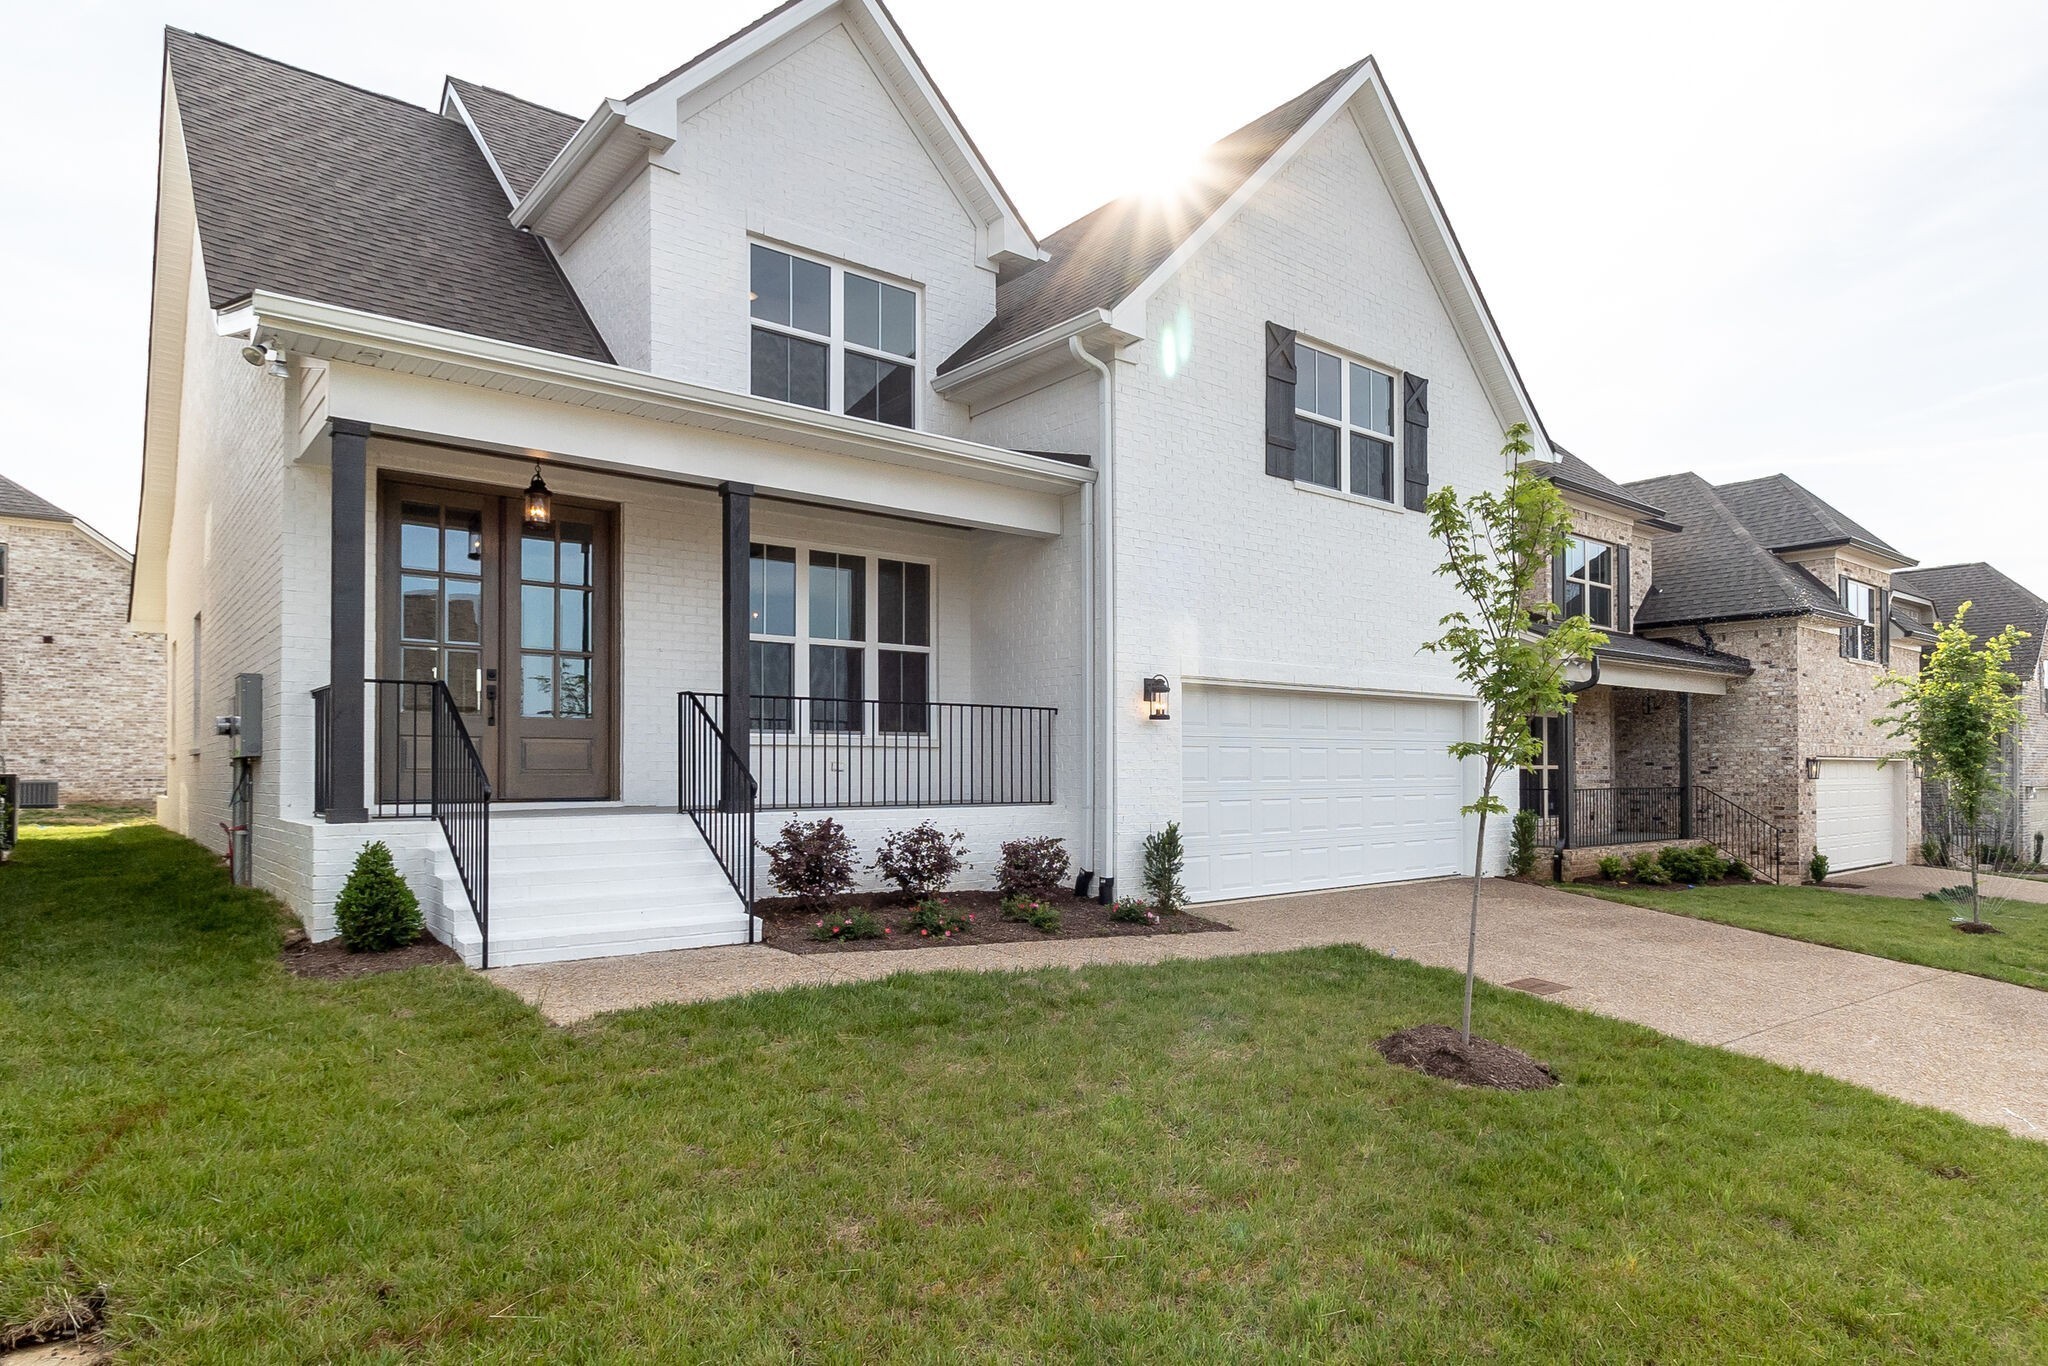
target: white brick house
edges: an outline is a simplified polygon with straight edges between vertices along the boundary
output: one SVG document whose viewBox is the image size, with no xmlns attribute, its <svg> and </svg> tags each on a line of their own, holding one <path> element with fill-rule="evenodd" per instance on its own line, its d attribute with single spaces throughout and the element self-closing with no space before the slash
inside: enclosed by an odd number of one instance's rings
<svg viewBox="0 0 2048 1366">
<path fill-rule="evenodd" d="M 1026 225 L 885 10 L 870 0 L 797 0 L 584 121 L 452 78 L 436 111 L 401 104 L 180 31 L 168 34 L 149 412 L 134 618 L 186 650 L 206 714 L 225 713 L 236 675 L 263 676 L 262 754 L 250 761 L 251 872 L 324 935 L 347 863 L 368 837 L 390 841 L 442 934 L 477 962 L 485 904 L 493 964 L 747 939 L 750 868 L 735 834 L 751 813 L 767 838 L 786 810 L 833 810 L 862 844 L 929 814 L 968 833 L 979 880 L 1005 837 L 1060 835 L 1099 894 L 1136 884 L 1144 836 L 1177 819 L 1187 830 L 1191 890 L 1205 899 L 1451 873 L 1467 855 L 1471 779 L 1443 751 L 1472 728 L 1475 708 L 1441 661 L 1418 652 L 1452 603 L 1417 507 L 1428 487 L 1499 481 L 1505 428 L 1538 421 L 1374 63 L 1351 65 L 1217 144 L 1182 197 L 1122 199 L 1041 240 Z M 175 734 L 163 821 L 200 838 L 227 816 L 233 737 Z M 481 844 L 476 768 L 492 790 L 489 845 Z M 551 502 L 535 519 L 524 494 L 538 477 Z"/>
</svg>

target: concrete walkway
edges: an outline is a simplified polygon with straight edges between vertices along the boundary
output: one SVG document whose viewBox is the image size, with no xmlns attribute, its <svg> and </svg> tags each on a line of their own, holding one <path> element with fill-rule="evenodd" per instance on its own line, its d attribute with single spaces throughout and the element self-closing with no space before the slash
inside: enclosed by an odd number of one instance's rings
<svg viewBox="0 0 2048 1366">
<path fill-rule="evenodd" d="M 1561 985 L 1548 999 L 1705 1043 L 1815 1071 L 2033 1138 L 2048 1140 L 2048 992 L 1886 960 L 1529 885 L 1489 881 L 1483 904 L 1479 972 L 1498 985 L 1534 978 Z M 699 1001 L 797 985 L 852 982 L 908 971 L 1023 969 L 1218 957 L 1350 942 L 1427 964 L 1462 969 L 1469 883 L 1450 880 L 1233 903 L 1203 911 L 1238 928 L 1236 933 L 969 946 L 907 951 L 796 955 L 763 947 L 709 949 L 493 970 L 488 976 L 563 1024 L 608 1011 L 663 1002 Z"/>
<path fill-rule="evenodd" d="M 1887 867 L 1859 870 L 1831 876 L 1825 885 L 1828 889 L 1866 895 L 1916 899 L 1925 893 L 1970 882 L 1968 870 L 1910 865 L 1893 865 Z M 1983 897 L 2048 905 L 2048 881 L 1992 875 L 1987 873 L 1980 876 L 1980 889 Z"/>
</svg>

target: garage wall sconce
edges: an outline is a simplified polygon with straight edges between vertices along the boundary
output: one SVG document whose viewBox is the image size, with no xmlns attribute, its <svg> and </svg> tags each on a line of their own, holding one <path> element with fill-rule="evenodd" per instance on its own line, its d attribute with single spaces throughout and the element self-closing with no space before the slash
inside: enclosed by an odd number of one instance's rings
<svg viewBox="0 0 2048 1366">
<path fill-rule="evenodd" d="M 1805 762 L 1805 778 L 1810 781 L 1817 781 L 1820 775 L 1820 767 L 1821 761 L 1817 758 L 1808 758 Z"/>
<path fill-rule="evenodd" d="M 1149 720 L 1162 721 L 1170 719 L 1170 713 L 1167 708 L 1167 697 L 1171 690 L 1163 675 L 1153 675 L 1143 680 L 1143 696 Z"/>
</svg>

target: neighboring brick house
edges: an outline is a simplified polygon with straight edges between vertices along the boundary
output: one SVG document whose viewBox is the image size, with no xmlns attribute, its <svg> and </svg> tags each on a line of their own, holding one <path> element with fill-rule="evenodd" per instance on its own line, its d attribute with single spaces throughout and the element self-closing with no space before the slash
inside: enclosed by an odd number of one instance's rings
<svg viewBox="0 0 2048 1366">
<path fill-rule="evenodd" d="M 56 780 L 62 802 L 140 803 L 163 792 L 164 765 L 164 637 L 132 629 L 126 621 L 131 560 L 124 550 L 84 522 L 11 480 L 0 476 L 0 770 L 26 780 Z"/>
<path fill-rule="evenodd" d="M 1475 774 L 1446 748 L 1475 732 L 1476 702 L 1443 658 L 1421 651 L 1455 603 L 1420 506 L 1430 487 L 1498 485 L 1505 431 L 1523 422 L 1548 441 L 1376 64 L 1351 63 L 1219 141 L 1181 192 L 1120 199 L 1041 239 L 1031 232 L 878 0 L 795 0 L 585 120 L 453 78 L 427 110 L 176 30 L 167 36 L 147 415 L 133 616 L 181 649 L 165 823 L 215 842 L 236 773 L 224 738 L 182 718 L 220 710 L 237 675 L 262 675 L 264 752 L 253 762 L 250 869 L 325 937 L 348 860 L 373 833 L 394 848 L 436 931 L 477 962 L 486 898 L 494 964 L 731 942 L 749 937 L 747 816 L 767 839 L 791 810 L 833 810 L 863 847 L 942 808 L 984 881 L 1009 836 L 1060 835 L 1096 896 L 1133 887 L 1146 835 L 1179 820 L 1198 900 L 1442 875 L 1469 866 Z M 456 791 L 460 731 L 495 795 L 488 850 L 462 842 L 477 801 Z"/>
<path fill-rule="evenodd" d="M 1778 833 L 1789 872 L 1819 847 L 1837 870 L 1909 860 L 1918 842 L 1920 793 L 1907 764 L 1880 763 L 1897 748 L 1873 724 L 1892 696 L 1875 685 L 1884 668 L 1913 673 L 1927 633 L 1891 610 L 1892 574 L 1914 562 L 1784 475 L 1716 486 L 1691 473 L 1618 485 L 1567 452 L 1549 472 L 1572 507 L 1581 539 L 1553 575 L 1552 591 L 1566 612 L 1586 611 L 1612 637 L 1572 717 L 1531 722 L 1546 737 L 1544 767 L 1524 778 L 1525 801 L 1552 818 L 1562 806 L 1572 847 L 1586 849 L 1692 834 L 1756 856 L 1759 820 Z"/>
<path fill-rule="evenodd" d="M 2023 681 L 2020 699 L 2022 724 L 2009 745 L 2005 800 L 1987 839 L 2008 845 L 2021 858 L 2041 861 L 2044 844 L 2048 844 L 2048 602 L 1986 562 L 1906 570 L 1892 576 L 1899 593 L 1911 593 L 1928 605 L 1934 624 L 1947 624 L 1964 602 L 1971 605 L 1964 625 L 1980 641 L 2010 625 L 2028 633 L 2015 648 L 2011 668 Z M 1930 811 L 1939 811 L 1940 795 L 1931 782 L 1925 789 Z M 1930 835 L 1946 824 L 1937 816 L 1927 821 Z M 1954 828 L 1945 830 L 1954 839 Z"/>
</svg>

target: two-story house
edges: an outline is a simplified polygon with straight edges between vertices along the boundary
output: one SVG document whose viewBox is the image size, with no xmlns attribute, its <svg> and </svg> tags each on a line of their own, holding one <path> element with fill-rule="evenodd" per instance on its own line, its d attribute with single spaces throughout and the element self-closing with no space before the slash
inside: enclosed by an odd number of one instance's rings
<svg viewBox="0 0 2048 1366">
<path fill-rule="evenodd" d="M 1476 714 L 1445 662 L 1418 651 L 1451 603 L 1419 505 L 1431 486 L 1500 480 L 1505 428 L 1538 420 L 1375 63 L 1352 64 L 1217 143 L 1182 193 L 1121 199 L 1044 238 L 1032 233 L 888 13 L 872 0 L 797 0 L 582 120 L 458 79 L 430 111 L 177 30 L 167 34 L 155 285 L 134 618 L 178 648 L 165 823 L 208 838 L 241 784 L 252 879 L 284 895 L 320 937 L 355 850 L 373 836 L 393 845 L 439 933 L 476 961 L 507 963 L 751 939 L 755 850 L 790 811 L 835 813 L 861 845 L 931 815 L 967 834 L 976 879 L 1007 837 L 1059 835 L 1095 895 L 1133 886 L 1146 834 L 1182 821 L 1194 895 L 1211 898 L 1453 873 L 1466 859 L 1472 777 L 1444 752 Z M 261 717 L 261 749 L 207 726 L 236 696 Z"/>
<path fill-rule="evenodd" d="M 1995 818 L 1980 833 L 1987 851 L 2003 844 L 2018 859 L 2042 862 L 2048 839 L 2048 647 L 2048 601 L 1985 562 L 1905 570 L 1892 576 L 1897 592 L 1914 595 L 1928 606 L 1930 627 L 1952 621 L 1963 604 L 1970 604 L 1964 626 L 1980 641 L 2011 625 L 2027 633 L 2014 650 L 2010 670 L 2023 681 L 2019 698 L 2021 727 L 2008 739 L 2002 783 L 2004 789 Z M 1930 782 L 1924 786 L 1924 824 L 1929 835 L 1957 847 L 1965 840 L 1964 823 L 1950 816 L 1938 786 Z"/>
<path fill-rule="evenodd" d="M 1551 596 L 1566 614 L 1583 613 L 1610 636 L 1569 716 L 1531 719 L 1543 756 L 1523 777 L 1523 805 L 1536 808 L 1563 849 L 1566 873 L 1584 876 L 1600 856 L 1677 838 L 1709 839 L 1771 876 L 1797 876 L 1816 847 L 1837 871 L 1908 860 L 1918 843 L 1920 792 L 1908 764 L 1882 762 L 1898 748 L 1874 724 L 1894 695 L 1877 685 L 1884 669 L 1913 673 L 1930 632 L 1893 607 L 1894 575 L 1914 561 L 1782 474 L 1718 486 L 1690 473 L 1618 485 L 1575 456 L 1561 451 L 1559 463 L 1544 468 L 1574 513 L 1575 541 L 1552 570 Z"/>
</svg>

